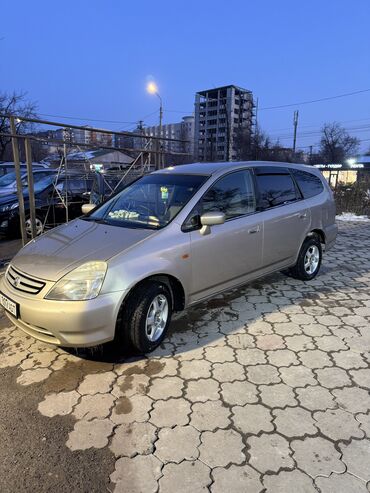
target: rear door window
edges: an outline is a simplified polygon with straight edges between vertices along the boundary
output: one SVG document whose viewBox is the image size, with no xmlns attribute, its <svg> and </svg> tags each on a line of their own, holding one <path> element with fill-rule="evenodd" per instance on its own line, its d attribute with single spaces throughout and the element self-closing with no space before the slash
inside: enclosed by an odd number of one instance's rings
<svg viewBox="0 0 370 493">
<path fill-rule="evenodd" d="M 255 173 L 259 196 L 259 210 L 263 210 L 289 203 L 300 198 L 293 180 L 287 168 L 280 168 L 274 169 L 270 167 L 262 168 L 256 168 Z"/>
<path fill-rule="evenodd" d="M 303 196 L 305 199 L 310 198 L 317 195 L 321 193 L 324 189 L 323 185 L 319 177 L 312 174 L 308 172 L 295 169 L 291 169 L 291 170 Z"/>
</svg>

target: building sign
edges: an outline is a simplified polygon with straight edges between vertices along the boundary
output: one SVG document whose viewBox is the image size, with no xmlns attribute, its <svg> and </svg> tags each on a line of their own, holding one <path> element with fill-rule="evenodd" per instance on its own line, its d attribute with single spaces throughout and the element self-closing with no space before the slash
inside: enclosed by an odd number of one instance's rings
<svg viewBox="0 0 370 493">
<path fill-rule="evenodd" d="M 100 172 L 104 172 L 104 168 L 103 164 L 90 164 L 90 170 L 93 171 Z"/>
<path fill-rule="evenodd" d="M 346 170 L 344 171 L 353 170 L 366 169 L 370 169 L 370 163 L 366 163 L 366 165 L 362 163 L 347 163 L 343 164 L 339 163 L 332 163 L 328 164 L 317 164 L 313 166 L 321 170 Z"/>
</svg>

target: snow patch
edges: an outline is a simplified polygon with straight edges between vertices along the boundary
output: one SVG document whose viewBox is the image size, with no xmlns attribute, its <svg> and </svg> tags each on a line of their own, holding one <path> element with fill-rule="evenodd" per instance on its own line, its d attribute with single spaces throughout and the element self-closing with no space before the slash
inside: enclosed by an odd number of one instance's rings
<svg viewBox="0 0 370 493">
<path fill-rule="evenodd" d="M 338 221 L 353 222 L 370 222 L 370 218 L 368 216 L 362 215 L 356 215 L 352 213 L 343 213 L 340 215 L 336 216 L 336 220 Z"/>
</svg>

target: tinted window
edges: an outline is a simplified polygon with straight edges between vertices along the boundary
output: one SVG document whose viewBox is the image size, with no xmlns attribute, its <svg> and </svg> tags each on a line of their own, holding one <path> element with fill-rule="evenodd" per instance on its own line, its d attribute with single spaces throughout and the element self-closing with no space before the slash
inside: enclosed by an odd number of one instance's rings
<svg viewBox="0 0 370 493">
<path fill-rule="evenodd" d="M 87 188 L 87 185 L 86 180 L 82 179 L 68 179 L 70 180 L 66 181 L 64 186 L 67 187 L 68 190 L 72 192 L 78 193 L 79 192 L 85 192 Z"/>
<path fill-rule="evenodd" d="M 237 171 L 239 172 L 231 173 L 217 181 L 206 193 L 203 197 L 200 204 L 201 208 L 201 214 L 212 211 L 222 211 L 228 219 L 256 211 L 255 197 L 253 188 L 251 175 L 249 171 Z"/>
<path fill-rule="evenodd" d="M 291 176 L 288 172 L 279 174 L 273 173 L 268 173 L 264 174 L 262 170 L 258 170 L 256 174 L 256 179 L 259 191 L 260 199 L 260 203 L 259 205 L 261 209 L 265 209 L 281 205 L 293 201 L 297 199 L 296 190 L 294 183 Z"/>
<path fill-rule="evenodd" d="M 90 189 L 91 185 L 91 181 L 86 179 L 82 177 L 80 178 L 72 177 L 67 179 L 67 181 L 64 177 L 57 183 L 57 189 L 64 192 L 68 191 L 74 193 L 81 193 L 85 192 Z"/>
<path fill-rule="evenodd" d="M 317 195 L 323 191 L 323 185 L 320 178 L 308 172 L 292 169 L 293 174 L 302 193 L 304 198 L 306 199 Z"/>
<path fill-rule="evenodd" d="M 204 213 L 214 211 L 222 211 L 228 219 L 254 212 L 256 209 L 256 203 L 251 174 L 249 171 L 239 171 L 234 173 L 231 173 L 217 181 L 205 194 L 189 215 L 182 227 L 183 231 L 187 231 L 201 227 L 199 217 Z"/>
</svg>

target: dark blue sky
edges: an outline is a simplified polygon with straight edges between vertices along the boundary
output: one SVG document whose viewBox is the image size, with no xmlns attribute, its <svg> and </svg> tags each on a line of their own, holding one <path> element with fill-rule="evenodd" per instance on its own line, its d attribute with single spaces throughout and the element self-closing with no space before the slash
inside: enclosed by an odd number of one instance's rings
<svg viewBox="0 0 370 493">
<path fill-rule="evenodd" d="M 232 83 L 252 90 L 262 108 L 320 98 L 370 88 L 370 0 L 312 0 L 305 2 L 286 0 L 251 1 L 236 0 L 220 1 L 214 0 L 156 1 L 82 0 L 53 2 L 41 0 L 3 0 L 1 9 L 0 46 L 0 91 L 26 90 L 30 98 L 38 102 L 40 113 L 75 117 L 86 123 L 85 118 L 134 122 L 142 118 L 149 124 L 157 122 L 158 114 L 144 118 L 158 109 L 158 99 L 145 92 L 146 79 L 151 76 L 157 81 L 164 103 L 166 122 L 176 121 L 193 111 L 194 93 L 198 90 Z M 320 103 L 259 112 L 261 125 L 283 144 L 291 144 L 292 115 L 295 108 L 300 110 L 298 147 L 318 142 L 317 130 L 324 121 L 340 121 L 362 140 L 366 150 L 370 145 L 370 92 Z M 97 126 L 116 129 L 123 128 L 131 129 L 135 125 L 95 122 Z"/>
</svg>

